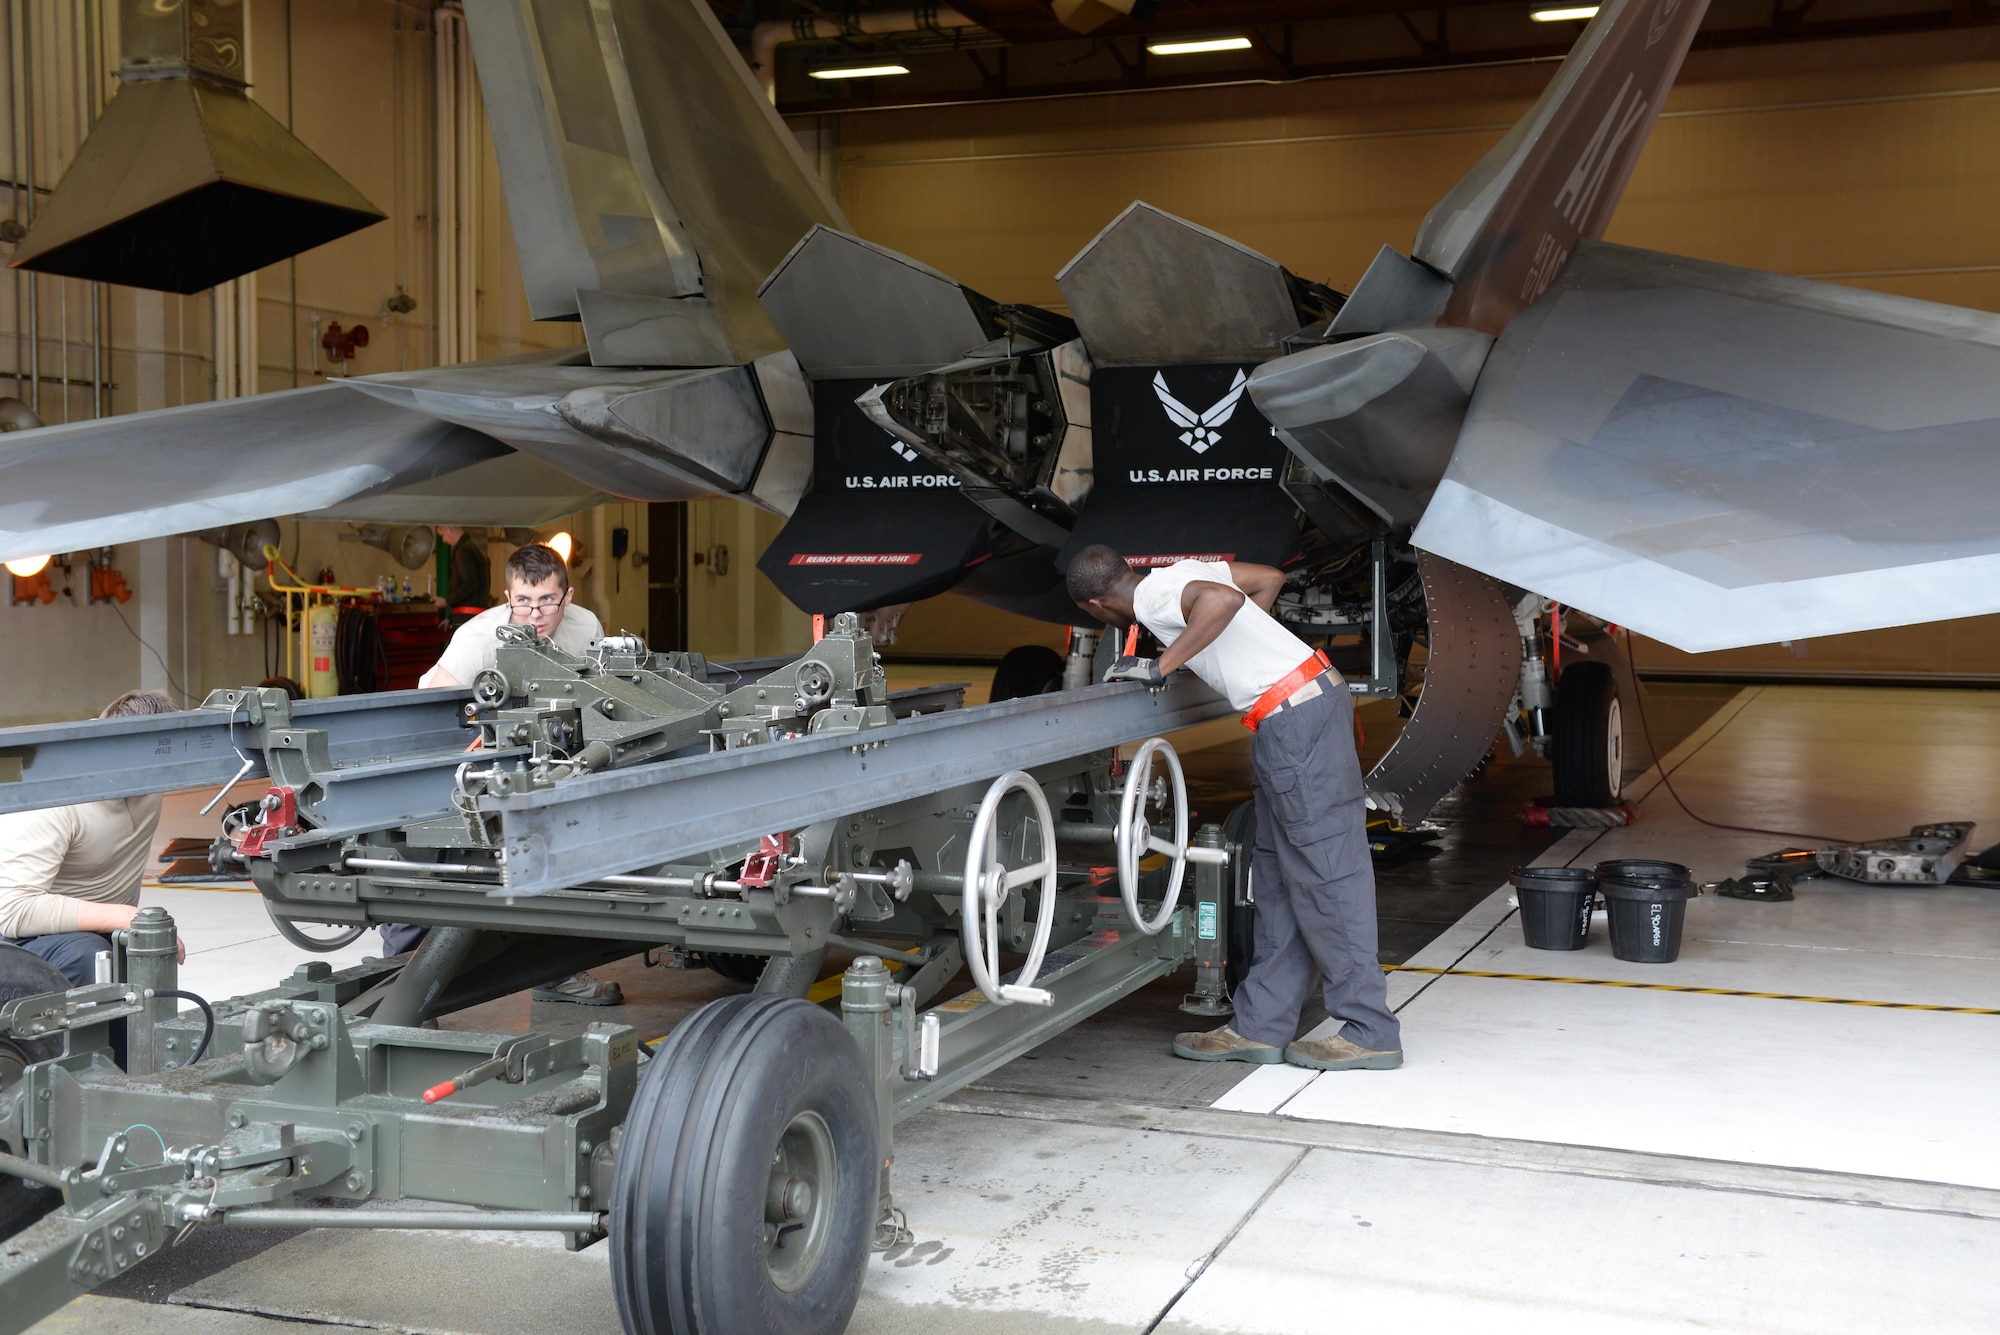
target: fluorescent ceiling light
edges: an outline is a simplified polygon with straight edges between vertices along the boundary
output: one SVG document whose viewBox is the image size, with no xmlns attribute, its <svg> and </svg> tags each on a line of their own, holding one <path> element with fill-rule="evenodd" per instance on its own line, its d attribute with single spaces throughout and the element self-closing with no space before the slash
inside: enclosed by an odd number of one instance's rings
<svg viewBox="0 0 2000 1335">
<path fill-rule="evenodd" d="M 813 69 L 808 71 L 810 77 L 825 80 L 869 78 L 886 76 L 905 75 L 910 72 L 906 66 L 899 64 L 881 64 L 861 66 L 838 66 Z"/>
<path fill-rule="evenodd" d="M 38 574 L 50 564 L 52 558 L 48 554 L 15 559 L 4 563 L 6 569 L 12 574 L 21 578 L 28 578 Z"/>
<path fill-rule="evenodd" d="M 1576 6 L 1542 8 L 1531 11 L 1530 18 L 1537 22 L 1553 22 L 1587 20 L 1596 16 L 1601 6 L 1595 5 Z"/>
<path fill-rule="evenodd" d="M 1165 56 L 1249 49 L 1252 42 L 1245 36 L 1235 35 L 1222 37 L 1148 43 L 1147 49 L 1150 53 Z"/>
</svg>

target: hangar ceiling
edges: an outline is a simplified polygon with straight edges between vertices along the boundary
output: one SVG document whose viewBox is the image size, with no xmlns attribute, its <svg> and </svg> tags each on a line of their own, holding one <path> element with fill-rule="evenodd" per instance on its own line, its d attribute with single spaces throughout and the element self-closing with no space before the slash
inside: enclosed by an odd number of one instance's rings
<svg viewBox="0 0 2000 1335">
<path fill-rule="evenodd" d="M 1553 8 L 1559 0 L 1152 0 L 960 0 L 948 5 L 889 0 L 844 5 L 813 0 L 710 0 L 786 115 L 1248 82 L 1274 82 L 1365 73 L 1561 58 L 1583 27 L 1581 20 L 1536 21 L 1533 11 Z M 1986 0 L 1715 0 L 1693 45 L 1698 50 L 1992 25 L 2000 19 L 2000 6 Z M 1248 43 L 1234 50 L 1161 55 L 1147 49 L 1164 41 L 1237 36 Z M 855 78 L 826 77 L 829 71 L 868 65 L 902 66 L 909 73 Z"/>
</svg>

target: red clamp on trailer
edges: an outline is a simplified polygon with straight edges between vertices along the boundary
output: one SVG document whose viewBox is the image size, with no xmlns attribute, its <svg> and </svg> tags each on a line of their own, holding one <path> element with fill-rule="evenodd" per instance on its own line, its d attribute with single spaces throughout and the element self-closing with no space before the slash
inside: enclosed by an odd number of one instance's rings
<svg viewBox="0 0 2000 1335">
<path fill-rule="evenodd" d="M 260 819 L 244 830 L 237 851 L 245 857 L 263 856 L 267 842 L 296 832 L 298 816 L 295 791 L 289 786 L 275 786 L 262 798 Z"/>
</svg>

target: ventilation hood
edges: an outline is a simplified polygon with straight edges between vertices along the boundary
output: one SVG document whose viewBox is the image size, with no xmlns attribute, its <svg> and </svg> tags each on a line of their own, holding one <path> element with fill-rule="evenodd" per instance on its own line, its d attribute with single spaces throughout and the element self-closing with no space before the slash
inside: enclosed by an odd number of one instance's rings
<svg viewBox="0 0 2000 1335">
<path fill-rule="evenodd" d="M 90 280 L 187 294 L 209 288 L 379 221 L 386 216 L 244 92 L 241 0 L 188 0 L 168 7 L 151 0 L 120 0 L 121 86 L 11 260 L 10 267 Z"/>
</svg>

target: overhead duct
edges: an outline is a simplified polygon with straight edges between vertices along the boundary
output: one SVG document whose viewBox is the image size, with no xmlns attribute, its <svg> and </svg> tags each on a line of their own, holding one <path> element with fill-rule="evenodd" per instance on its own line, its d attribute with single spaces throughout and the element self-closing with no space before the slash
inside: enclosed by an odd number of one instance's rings
<svg viewBox="0 0 2000 1335">
<path fill-rule="evenodd" d="M 9 266 L 83 279 L 190 294 L 261 268 L 378 221 L 386 216 L 246 94 L 243 0 L 188 0 L 169 6 L 153 0 L 120 0 L 121 86 L 33 225 Z"/>
<path fill-rule="evenodd" d="M 434 529 L 423 525 L 399 525 L 361 524 L 352 531 L 339 535 L 342 541 L 357 541 L 386 551 L 408 570 L 420 570 L 431 563 L 435 556 L 436 538 Z"/>
</svg>

